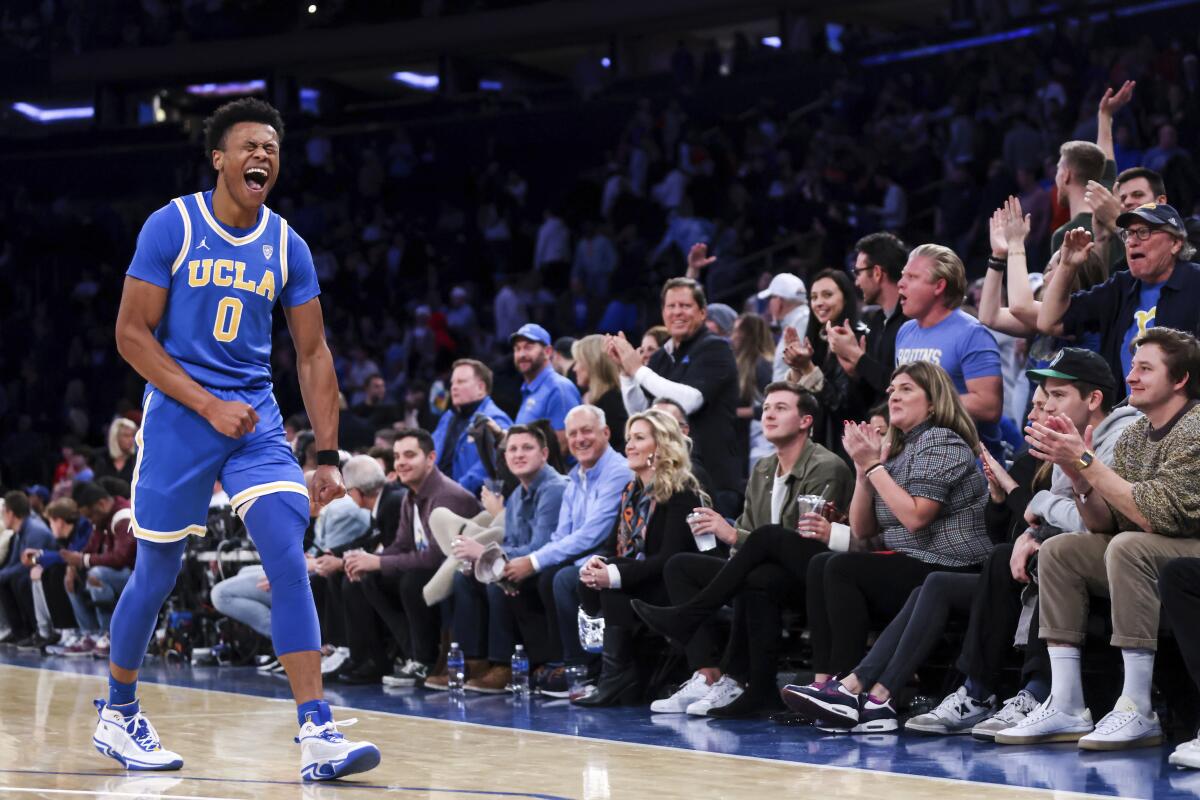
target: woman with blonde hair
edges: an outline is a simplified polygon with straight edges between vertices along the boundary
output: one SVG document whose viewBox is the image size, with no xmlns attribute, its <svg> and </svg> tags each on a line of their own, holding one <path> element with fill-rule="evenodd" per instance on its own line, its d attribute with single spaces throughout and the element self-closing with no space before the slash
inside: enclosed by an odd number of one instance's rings
<svg viewBox="0 0 1200 800">
<path fill-rule="evenodd" d="M 604 411 L 611 434 L 610 443 L 615 450 L 622 453 L 625 442 L 625 430 L 628 414 L 621 396 L 618 367 L 604 352 L 604 335 L 592 334 L 575 341 L 572 346 L 575 381 L 581 392 L 583 402 L 599 407 Z"/>
<path fill-rule="evenodd" d="M 900 365 L 893 373 L 888 391 L 889 429 L 885 438 L 867 423 L 846 423 L 843 442 L 856 470 L 856 484 L 850 508 L 850 534 L 857 539 L 878 539 L 884 552 L 821 553 L 813 557 L 808 566 L 807 607 L 813 650 L 814 683 L 784 688 L 784 699 L 792 709 L 810 715 L 822 724 L 866 733 L 897 729 L 897 714 L 890 696 L 866 693 L 876 684 L 859 685 L 853 672 L 864 653 L 868 631 L 886 626 L 901 611 L 911 592 L 935 572 L 975 572 L 992 551 L 983 513 L 988 499 L 987 482 L 975 459 L 980 440 L 949 375 L 939 366 L 924 361 Z M 825 530 L 830 522 L 807 514 L 798 527 L 802 530 Z"/>
<path fill-rule="evenodd" d="M 735 427 L 738 436 L 748 440 L 749 463 L 750 469 L 759 459 L 771 453 L 772 448 L 763 435 L 760 418 L 762 391 L 772 380 L 775 343 L 768 322 L 759 314 L 743 313 L 735 321 L 730 341 L 734 354 L 738 376 L 738 400 Z"/>
<path fill-rule="evenodd" d="M 631 415 L 626 426 L 626 457 L 635 477 L 624 489 L 617 521 L 605 549 L 616 557 L 593 556 L 580 570 L 580 600 L 582 609 L 591 616 L 602 614 L 605 621 L 602 675 L 594 693 L 572 701 L 584 706 L 600 706 L 639 701 L 642 687 L 634 654 L 634 631 L 637 622 L 630 601 L 639 599 L 658 604 L 670 602 L 662 571 L 668 559 L 679 552 L 700 552 L 686 517 L 697 507 L 710 503 L 691 470 L 690 440 L 684 436 L 675 418 L 660 410 L 652 409 Z"/>
<path fill-rule="evenodd" d="M 97 461 L 94 468 L 95 477 L 116 476 L 132 483 L 133 469 L 136 459 L 136 440 L 137 424 L 125 417 L 117 417 L 111 423 L 108 430 L 106 451 Z"/>
</svg>

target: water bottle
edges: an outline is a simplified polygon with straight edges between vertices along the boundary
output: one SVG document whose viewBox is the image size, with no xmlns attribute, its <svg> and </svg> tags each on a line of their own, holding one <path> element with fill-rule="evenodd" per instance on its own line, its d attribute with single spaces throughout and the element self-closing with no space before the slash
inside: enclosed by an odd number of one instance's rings
<svg viewBox="0 0 1200 800">
<path fill-rule="evenodd" d="M 529 660 L 522 644 L 517 644 L 511 659 L 511 690 L 515 699 L 523 699 L 528 697 L 530 692 L 529 681 Z"/>
<path fill-rule="evenodd" d="M 465 661 L 463 652 L 457 642 L 451 642 L 447 656 L 448 688 L 451 692 L 460 692 L 464 691 L 465 669 Z"/>
</svg>

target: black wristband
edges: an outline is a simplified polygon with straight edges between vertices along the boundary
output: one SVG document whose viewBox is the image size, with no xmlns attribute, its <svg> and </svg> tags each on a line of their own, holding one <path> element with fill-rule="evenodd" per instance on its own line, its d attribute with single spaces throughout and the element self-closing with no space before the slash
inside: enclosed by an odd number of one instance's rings
<svg viewBox="0 0 1200 800">
<path fill-rule="evenodd" d="M 340 466 L 340 456 L 338 450 L 319 450 L 317 453 L 317 462 L 318 466 Z"/>
<path fill-rule="evenodd" d="M 987 264 L 988 269 L 1002 272 L 1006 270 L 1007 263 L 1006 260 L 1002 260 L 995 257 L 989 257 Z"/>
</svg>

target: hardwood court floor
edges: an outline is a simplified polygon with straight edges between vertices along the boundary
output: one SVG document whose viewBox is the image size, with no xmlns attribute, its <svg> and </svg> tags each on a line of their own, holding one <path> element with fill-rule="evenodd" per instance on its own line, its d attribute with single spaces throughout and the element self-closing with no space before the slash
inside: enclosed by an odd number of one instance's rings
<svg viewBox="0 0 1200 800">
<path fill-rule="evenodd" d="M 489 725 L 412 715 L 414 702 L 452 709 L 446 694 L 421 692 L 407 696 L 404 715 L 369 709 L 339 709 L 338 718 L 357 717 L 360 722 L 346 732 L 377 743 L 385 755 L 378 769 L 341 784 L 300 784 L 293 707 L 288 700 L 143 681 L 141 699 L 167 744 L 185 757 L 185 769 L 175 773 L 126 773 L 93 750 L 90 739 L 96 715 L 91 701 L 106 688 L 98 665 L 73 663 L 60 670 L 0 665 L 0 797 L 227 798 L 364 798 L 384 795 L 438 798 L 588 798 L 762 798 L 764 793 L 783 798 L 982 798 L 1069 798 L 1092 791 L 1129 797 L 1193 797 L 1200 784 L 1197 773 L 1146 771 L 1163 759 L 1109 757 L 1096 777 L 1076 753 L 1059 748 L 1040 762 L 1027 751 L 988 749 L 979 754 L 1007 759 L 991 783 L 889 772 L 897 754 L 919 758 L 922 751 L 898 746 L 907 737 L 882 737 L 873 742 L 835 741 L 787 728 L 787 744 L 822 763 L 811 764 L 632 742 L 635 718 L 613 710 L 614 719 L 624 720 L 631 735 L 612 729 L 603 738 L 528 730 L 530 718 L 559 712 L 539 699 L 529 709 L 504 697 L 475 698 L 471 710 Z M 948 768 L 946 754 L 928 750 L 926 772 L 934 776 Z M 601 727 L 606 711 L 598 711 L 579 721 L 582 726 Z M 999 784 L 1006 782 L 1053 786 L 1058 791 Z M 960 750 L 951 750 L 950 761 L 965 762 Z M 747 731 L 774 727 L 757 721 Z M 920 739 L 915 745 L 937 744 L 938 740 Z M 675 742 L 665 727 L 662 741 Z M 506 717 L 514 727 L 496 727 Z M 703 720 L 675 720 L 684 725 Z"/>
</svg>

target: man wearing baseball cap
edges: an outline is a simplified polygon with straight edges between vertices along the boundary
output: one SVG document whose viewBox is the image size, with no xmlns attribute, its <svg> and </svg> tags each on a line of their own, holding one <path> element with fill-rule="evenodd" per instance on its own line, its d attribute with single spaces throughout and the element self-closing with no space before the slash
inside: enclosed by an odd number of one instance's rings
<svg viewBox="0 0 1200 800">
<path fill-rule="evenodd" d="M 783 356 L 785 348 L 783 333 L 787 328 L 793 328 L 802 339 L 806 335 L 809 319 L 808 297 L 805 285 L 802 279 L 792 273 L 781 273 L 774 276 L 767 288 L 757 294 L 758 300 L 768 300 L 767 311 L 769 318 L 778 324 L 780 335 L 773 360 L 773 381 L 785 381 L 790 368 L 784 363 Z"/>
<path fill-rule="evenodd" d="M 1188 242 L 1182 215 L 1166 203 L 1148 203 L 1120 214 L 1116 220 L 1130 270 L 1116 272 L 1105 282 L 1086 290 L 1069 293 L 1079 268 L 1087 259 L 1093 246 L 1091 234 L 1082 229 L 1071 230 L 1064 239 L 1059 267 L 1044 292 L 1037 326 L 1043 333 L 1077 339 L 1091 331 L 1101 334 L 1100 354 L 1106 358 L 1115 376 L 1127 376 L 1131 365 L 1131 342 L 1150 327 L 1163 326 L 1195 334 L 1200 331 L 1200 266 L 1190 260 L 1196 251 Z"/>
<path fill-rule="evenodd" d="M 553 351 L 552 340 L 546 329 L 535 323 L 526 323 L 510 336 L 513 352 L 514 364 L 524 379 L 521 389 L 522 402 L 516 418 L 516 424 L 527 424 L 539 419 L 547 419 L 558 437 L 560 452 L 566 453 L 565 418 L 568 411 L 582 402 L 580 394 L 574 383 L 554 370 L 550 363 Z"/>
</svg>

